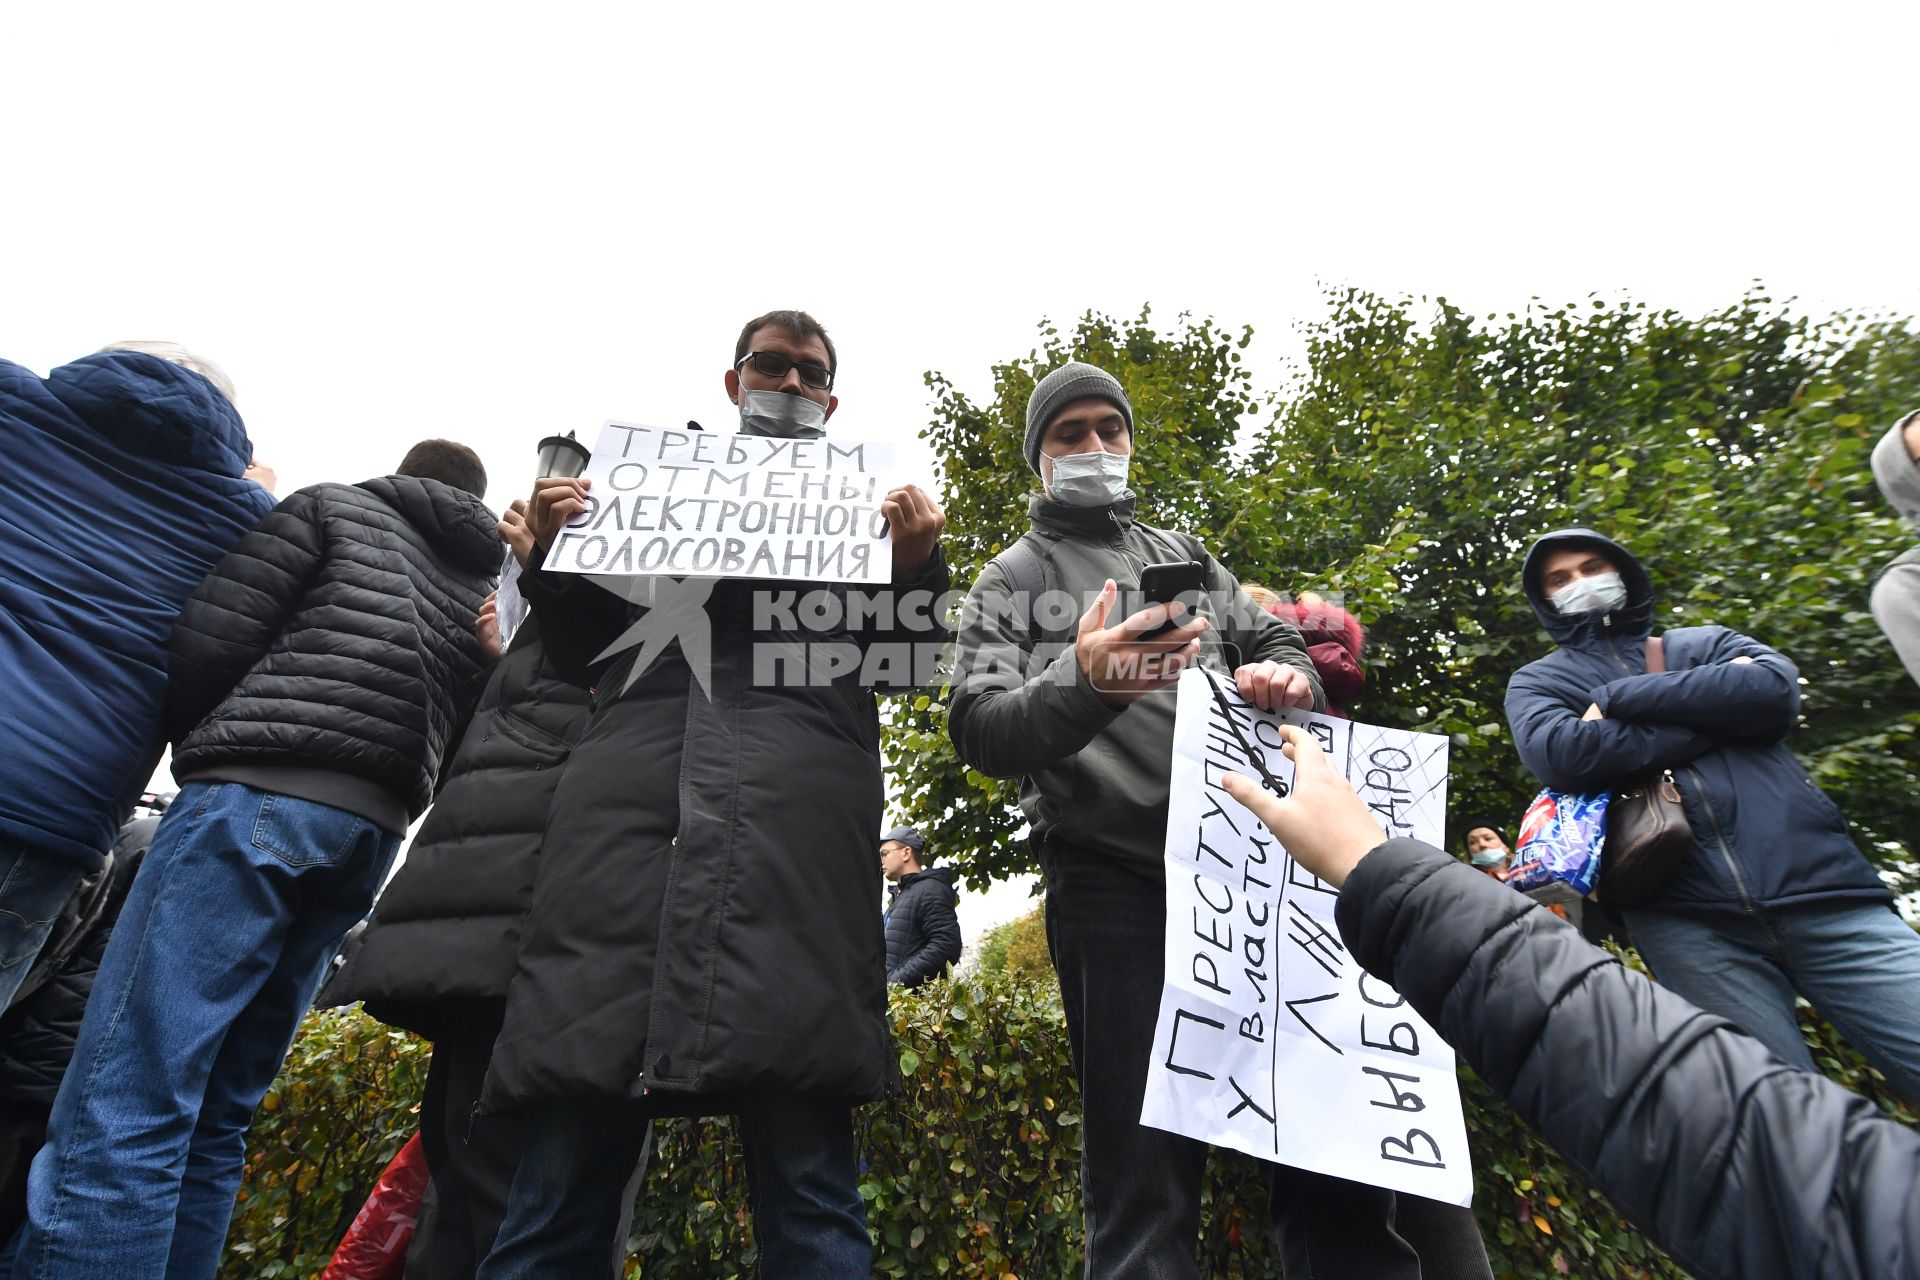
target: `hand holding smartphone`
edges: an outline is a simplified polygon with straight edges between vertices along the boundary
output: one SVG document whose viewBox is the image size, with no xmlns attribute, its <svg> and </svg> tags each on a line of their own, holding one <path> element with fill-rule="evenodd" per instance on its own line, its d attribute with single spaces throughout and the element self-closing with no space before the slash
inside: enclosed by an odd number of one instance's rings
<svg viewBox="0 0 1920 1280">
<path fill-rule="evenodd" d="M 1140 636 L 1143 641 L 1158 638 L 1198 614 L 1198 602 L 1205 585 L 1205 565 L 1197 560 L 1149 564 L 1143 569 L 1140 582 L 1141 593 L 1148 603 L 1167 604 L 1178 600 L 1187 606 L 1188 613 L 1184 619 L 1171 619 Z"/>
</svg>

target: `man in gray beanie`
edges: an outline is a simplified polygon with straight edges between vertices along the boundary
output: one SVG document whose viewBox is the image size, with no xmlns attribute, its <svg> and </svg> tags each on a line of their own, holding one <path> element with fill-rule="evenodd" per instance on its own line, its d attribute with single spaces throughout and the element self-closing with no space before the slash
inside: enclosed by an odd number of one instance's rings
<svg viewBox="0 0 1920 1280">
<path fill-rule="evenodd" d="M 1131 404 L 1120 382 L 1101 368 L 1078 362 L 1069 362 L 1048 374 L 1037 383 L 1028 404 L 1024 451 L 1029 467 L 1041 475 L 1041 441 L 1047 425 L 1068 404 L 1088 398 L 1104 402 L 1118 411 L 1126 428 L 1129 453 L 1134 423 Z"/>
<path fill-rule="evenodd" d="M 1021 778 L 1021 802 L 1045 879 L 1048 949 L 1058 974 L 1081 1099 L 1087 1276 L 1193 1279 L 1206 1144 L 1139 1123 L 1164 971 L 1166 904 L 1164 855 L 1177 681 L 1183 668 L 1199 664 L 1235 681 L 1242 695 L 1264 709 L 1325 707 L 1324 695 L 1297 629 L 1253 605 L 1230 572 L 1195 539 L 1139 522 L 1128 476 L 1136 418 L 1126 391 L 1112 375 L 1084 363 L 1068 363 L 1039 380 L 1029 401 L 1024 453 L 1044 489 L 1030 500 L 1030 530 L 979 574 L 962 613 L 948 728 L 960 758 L 986 775 Z M 1270 1164 L 1271 1208 L 1288 1274 L 1392 1280 L 1433 1280 L 1394 1225 L 1393 1193 Z M 1115 606 L 1121 597 L 1136 601 L 1145 565 L 1199 561 L 1205 592 L 1194 604 Z M 1472 1234 L 1479 1269 L 1447 1273 L 1490 1275 Z M 1180 624 L 1151 639 L 1146 635 L 1169 620 Z"/>
</svg>

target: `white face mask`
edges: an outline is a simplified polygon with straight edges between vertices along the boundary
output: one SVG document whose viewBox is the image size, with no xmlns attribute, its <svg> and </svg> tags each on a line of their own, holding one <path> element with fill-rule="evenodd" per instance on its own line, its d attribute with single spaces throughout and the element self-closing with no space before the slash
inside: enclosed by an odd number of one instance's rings
<svg viewBox="0 0 1920 1280">
<path fill-rule="evenodd" d="M 773 391 L 743 390 L 739 408 L 742 434 L 788 438 L 815 438 L 824 436 L 825 407 L 803 396 Z"/>
<path fill-rule="evenodd" d="M 1627 590 L 1619 573 L 1607 573 L 1577 579 L 1551 594 L 1550 601 L 1561 616 L 1572 616 L 1600 612 L 1610 613 L 1620 608 L 1627 601 Z"/>
<path fill-rule="evenodd" d="M 1103 450 L 1051 457 L 1051 478 L 1048 488 L 1053 498 L 1064 504 L 1082 507 L 1109 506 L 1126 496 L 1129 467 L 1129 455 L 1107 452 Z"/>
</svg>

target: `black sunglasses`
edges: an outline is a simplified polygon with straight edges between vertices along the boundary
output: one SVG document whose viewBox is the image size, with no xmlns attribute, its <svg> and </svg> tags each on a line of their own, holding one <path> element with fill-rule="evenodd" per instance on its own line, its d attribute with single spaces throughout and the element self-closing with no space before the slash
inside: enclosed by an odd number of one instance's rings
<svg viewBox="0 0 1920 1280">
<path fill-rule="evenodd" d="M 797 369 L 803 384 L 818 389 L 830 389 L 834 380 L 834 371 L 817 363 L 796 361 L 787 355 L 772 351 L 753 351 L 735 363 L 735 370 L 750 362 L 757 373 L 769 378 L 783 378 L 790 369 Z"/>
</svg>

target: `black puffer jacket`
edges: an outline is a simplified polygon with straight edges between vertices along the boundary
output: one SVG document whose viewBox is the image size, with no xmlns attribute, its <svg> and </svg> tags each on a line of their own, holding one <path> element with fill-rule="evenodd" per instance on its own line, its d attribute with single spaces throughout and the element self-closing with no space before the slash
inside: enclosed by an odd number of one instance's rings
<svg viewBox="0 0 1920 1280">
<path fill-rule="evenodd" d="M 1883 1116 L 1869 1100 L 1776 1060 L 1760 1042 L 1635 974 L 1528 900 L 1427 845 L 1395 839 L 1361 860 L 1340 892 L 1336 912 L 1342 938 L 1365 969 L 1394 986 L 1476 1072 L 1698 1280 L 1895 1280 L 1920 1276 L 1920 1135 Z"/>
<path fill-rule="evenodd" d="M 161 819 L 152 817 L 133 820 L 123 828 L 96 883 L 85 883 L 74 900 L 83 917 L 76 937 L 50 940 L 44 959 L 52 964 L 52 971 L 41 978 L 39 962 L 23 984 L 22 994 L 0 1020 L 0 1101 L 14 1106 L 50 1110 L 73 1051 L 100 961 L 138 869 Z"/>
<path fill-rule="evenodd" d="M 569 754 L 586 723 L 588 692 L 552 673 L 534 619 L 527 620 L 489 682 L 448 771 L 448 777 L 398 872 L 385 889 L 357 949 L 327 997 L 333 1002 L 367 1001 L 368 1011 L 383 1021 L 438 1039 L 448 1018 L 463 1017 L 463 1002 L 478 999 L 503 1000 L 512 977 L 553 793 Z"/>
<path fill-rule="evenodd" d="M 949 867 L 934 867 L 904 876 L 891 888 L 885 926 L 886 958 L 889 982 L 910 987 L 921 984 L 960 960 L 962 940 L 955 910 L 954 870 Z"/>
<path fill-rule="evenodd" d="M 473 629 L 502 557 L 494 517 L 480 499 L 434 480 L 395 475 L 351 485 L 321 484 L 290 495 L 224 558 L 193 593 L 173 630 L 167 712 L 176 778 L 187 778 L 229 765 L 288 765 L 331 770 L 379 782 L 416 817 L 428 807 L 442 762 L 455 742 L 489 663 Z"/>
</svg>

